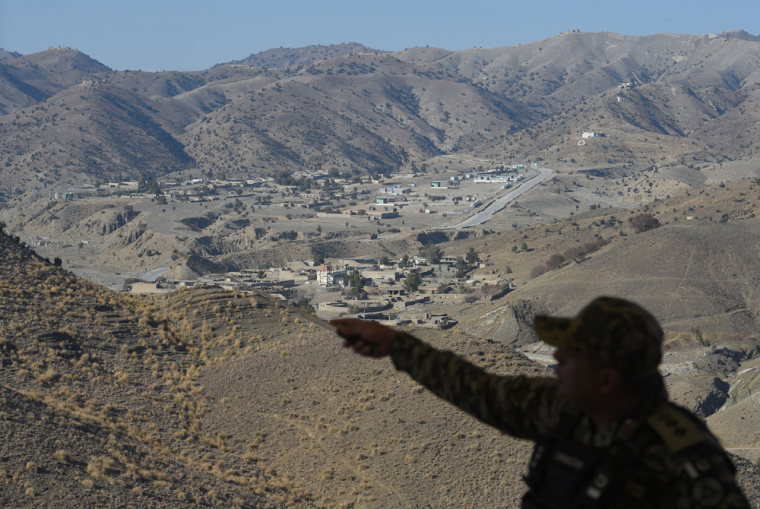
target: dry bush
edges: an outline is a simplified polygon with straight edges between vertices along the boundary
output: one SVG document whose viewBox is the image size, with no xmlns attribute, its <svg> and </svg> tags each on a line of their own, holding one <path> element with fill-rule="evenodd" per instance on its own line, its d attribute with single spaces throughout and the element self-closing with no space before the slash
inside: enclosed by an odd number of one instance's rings
<svg viewBox="0 0 760 509">
<path fill-rule="evenodd" d="M 551 256 L 546 262 L 546 266 L 548 270 L 554 270 L 560 267 L 564 263 L 566 259 L 562 254 L 557 253 Z"/>
<path fill-rule="evenodd" d="M 655 218 L 652 214 L 648 213 L 642 213 L 632 218 L 630 222 L 636 233 L 640 233 L 654 229 L 655 229 L 661 226 L 659 220 Z"/>
<path fill-rule="evenodd" d="M 547 271 L 546 265 L 538 265 L 540 266 L 535 266 L 531 271 L 530 276 L 531 278 L 535 278 L 540 276 L 546 273 Z"/>
</svg>

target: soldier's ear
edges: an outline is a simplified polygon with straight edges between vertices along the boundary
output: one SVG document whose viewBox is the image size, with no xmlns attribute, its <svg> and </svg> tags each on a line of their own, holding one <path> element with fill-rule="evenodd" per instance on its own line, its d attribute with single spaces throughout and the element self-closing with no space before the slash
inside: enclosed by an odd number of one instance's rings
<svg viewBox="0 0 760 509">
<path fill-rule="evenodd" d="M 601 368 L 598 373 L 598 388 L 600 393 L 604 395 L 609 395 L 618 391 L 622 386 L 622 377 L 617 369 L 608 367 L 606 368 Z"/>
</svg>

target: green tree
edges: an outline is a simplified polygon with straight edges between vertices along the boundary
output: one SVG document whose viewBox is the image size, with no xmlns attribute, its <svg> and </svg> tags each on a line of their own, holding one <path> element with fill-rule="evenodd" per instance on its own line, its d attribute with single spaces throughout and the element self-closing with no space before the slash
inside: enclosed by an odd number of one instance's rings
<svg viewBox="0 0 760 509">
<path fill-rule="evenodd" d="M 313 260 L 315 265 L 322 265 L 325 263 L 325 259 L 322 255 L 318 254 L 316 254 Z"/>
<path fill-rule="evenodd" d="M 458 257 L 456 261 L 455 267 L 458 271 L 462 271 L 466 269 L 467 268 L 467 264 L 463 258 L 462 257 Z"/>
<path fill-rule="evenodd" d="M 379 261 L 379 264 L 382 265 L 389 265 L 389 258 L 386 256 L 382 256 Z"/>
<path fill-rule="evenodd" d="M 303 296 L 298 300 L 296 304 L 298 308 L 302 309 L 311 314 L 315 314 L 315 309 L 313 305 L 312 305 L 307 297 Z"/>
<path fill-rule="evenodd" d="M 421 283 L 421 278 L 419 274 L 413 273 L 409 273 L 411 274 L 407 274 L 404 285 L 405 290 L 410 293 L 418 290 Z"/>
<path fill-rule="evenodd" d="M 470 247 L 467 253 L 466 254 L 465 258 L 468 264 L 472 265 L 479 261 L 479 258 L 473 247 Z"/>
<path fill-rule="evenodd" d="M 420 255 L 426 258 L 429 264 L 438 264 L 441 260 L 443 256 L 443 252 L 440 248 L 436 246 L 431 242 L 430 242 L 420 249 Z"/>
<path fill-rule="evenodd" d="M 408 266 L 409 262 L 409 257 L 406 253 L 401 259 L 400 264 L 401 267 L 404 268 Z"/>
<path fill-rule="evenodd" d="M 444 283 L 440 283 L 438 287 L 437 288 L 437 293 L 442 294 L 447 292 L 449 287 Z"/>
<path fill-rule="evenodd" d="M 146 194 L 155 195 L 160 195 L 160 189 L 157 182 L 155 178 L 150 177 L 148 178 L 143 178 L 139 185 L 141 189 L 143 189 Z"/>
<path fill-rule="evenodd" d="M 363 288 L 366 283 L 366 279 L 362 277 L 360 273 L 356 269 L 347 276 L 346 280 L 349 286 L 350 291 L 349 294 L 352 297 L 356 299 L 361 299 L 366 298 L 366 291 L 363 290 Z"/>
<path fill-rule="evenodd" d="M 523 242 L 520 245 L 520 249 L 524 251 L 527 251 L 528 249 L 527 243 Z"/>
<path fill-rule="evenodd" d="M 709 346 L 710 342 L 704 339 L 703 334 L 699 326 L 694 326 L 696 327 L 692 327 L 691 331 L 693 339 L 703 346 Z"/>
<path fill-rule="evenodd" d="M 511 250 L 513 253 L 517 251 L 519 246 L 515 245 L 511 248 Z"/>
</svg>

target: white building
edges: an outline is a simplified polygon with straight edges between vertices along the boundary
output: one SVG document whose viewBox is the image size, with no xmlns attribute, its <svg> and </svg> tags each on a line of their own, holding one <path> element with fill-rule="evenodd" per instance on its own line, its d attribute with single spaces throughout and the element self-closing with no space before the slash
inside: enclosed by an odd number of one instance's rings
<svg viewBox="0 0 760 509">
<path fill-rule="evenodd" d="M 334 284 L 338 284 L 345 279 L 347 275 L 347 271 L 343 270 L 333 270 L 331 266 L 326 266 L 322 265 L 317 270 L 317 283 L 321 286 L 329 286 Z"/>
<path fill-rule="evenodd" d="M 605 134 L 600 132 L 583 132 L 582 134 L 582 138 L 605 137 Z"/>
</svg>

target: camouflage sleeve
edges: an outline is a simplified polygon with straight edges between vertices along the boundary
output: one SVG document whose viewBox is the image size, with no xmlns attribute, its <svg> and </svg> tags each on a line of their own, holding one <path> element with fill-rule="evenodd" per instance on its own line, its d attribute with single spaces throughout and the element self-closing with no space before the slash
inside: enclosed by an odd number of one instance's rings
<svg viewBox="0 0 760 509">
<path fill-rule="evenodd" d="M 559 396 L 556 380 L 548 378 L 531 378 L 523 376 L 499 376 L 490 374 L 449 352 L 438 350 L 407 333 L 399 332 L 392 347 L 391 357 L 396 368 L 404 371 L 439 397 L 453 404 L 482 421 L 512 436 L 533 440 L 553 434 L 557 429 L 560 414 L 566 400 Z"/>
</svg>

